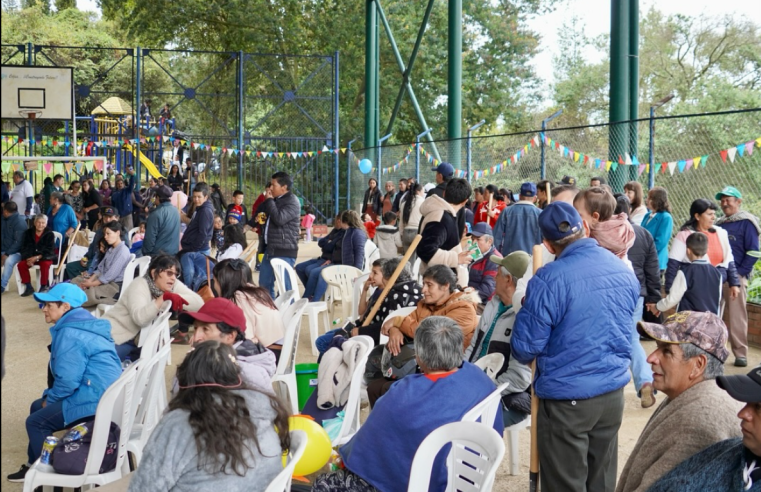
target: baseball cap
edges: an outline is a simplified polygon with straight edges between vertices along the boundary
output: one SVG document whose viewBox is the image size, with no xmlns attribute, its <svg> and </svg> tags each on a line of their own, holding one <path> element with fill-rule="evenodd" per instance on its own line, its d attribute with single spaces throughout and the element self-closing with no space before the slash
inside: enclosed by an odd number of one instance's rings
<svg viewBox="0 0 761 492">
<path fill-rule="evenodd" d="M 675 344 L 690 343 L 713 355 L 724 363 L 728 357 L 728 351 L 725 346 L 728 338 L 727 328 L 721 319 L 714 313 L 704 312 L 682 311 L 669 316 L 662 325 L 657 323 L 639 322 L 637 326 L 638 332 L 642 335 L 661 342 Z"/>
<path fill-rule="evenodd" d="M 521 185 L 519 196 L 532 197 L 536 196 L 537 192 L 537 188 L 534 182 L 526 182 Z"/>
<path fill-rule="evenodd" d="M 44 303 L 49 302 L 63 302 L 67 303 L 73 308 L 81 307 L 87 300 L 87 296 L 82 289 L 77 286 L 70 283 L 60 283 L 52 287 L 48 292 L 42 293 L 35 293 L 34 297 L 36 301 Z"/>
<path fill-rule="evenodd" d="M 716 378 L 718 386 L 728 392 L 731 397 L 738 401 L 748 403 L 756 403 L 761 402 L 761 364 L 753 369 L 746 375 L 720 376 Z"/>
<path fill-rule="evenodd" d="M 242 218 L 241 214 L 238 212 L 234 210 L 233 210 L 229 212 L 227 216 L 228 218 L 232 217 L 234 218 L 240 222 L 241 222 Z"/>
<path fill-rule="evenodd" d="M 431 170 L 436 172 L 440 174 L 444 177 L 451 177 L 454 173 L 454 169 L 452 165 L 448 163 L 444 162 L 433 168 Z"/>
<path fill-rule="evenodd" d="M 154 188 L 155 195 L 161 200 L 166 200 L 171 199 L 173 194 L 173 190 L 169 186 L 165 185 L 161 185 Z"/>
<path fill-rule="evenodd" d="M 469 234 L 476 237 L 480 237 L 486 234 L 493 235 L 493 231 L 491 226 L 484 222 L 479 223 L 474 225 L 470 228 Z"/>
<path fill-rule="evenodd" d="M 114 208 L 109 206 L 103 206 L 105 207 L 101 207 L 100 212 L 101 216 L 114 216 L 118 215 L 118 214 Z"/>
<path fill-rule="evenodd" d="M 531 262 L 531 256 L 527 253 L 523 251 L 515 251 L 504 257 L 494 255 L 490 256 L 489 260 L 494 263 L 507 269 L 510 274 L 517 278 L 522 278 L 525 274 Z"/>
<path fill-rule="evenodd" d="M 583 227 L 582 219 L 579 214 L 573 206 L 565 202 L 553 202 L 546 206 L 539 216 L 539 224 L 543 237 L 550 241 L 557 241 L 577 232 Z"/>
<path fill-rule="evenodd" d="M 241 308 L 228 299 L 222 298 L 213 298 L 208 301 L 196 312 L 183 312 L 179 317 L 179 321 L 183 323 L 190 324 L 195 320 L 205 323 L 216 323 L 223 322 L 232 327 L 238 328 L 241 333 L 244 333 L 246 329 L 246 319 Z"/>
<path fill-rule="evenodd" d="M 726 186 L 719 192 L 715 196 L 715 200 L 721 200 L 722 197 L 734 197 L 742 200 L 742 195 L 740 191 L 736 188 L 732 186 Z"/>
<path fill-rule="evenodd" d="M 556 183 L 558 184 L 567 185 L 571 185 L 575 186 L 576 182 L 576 178 L 568 175 L 564 175 L 560 182 Z"/>
</svg>

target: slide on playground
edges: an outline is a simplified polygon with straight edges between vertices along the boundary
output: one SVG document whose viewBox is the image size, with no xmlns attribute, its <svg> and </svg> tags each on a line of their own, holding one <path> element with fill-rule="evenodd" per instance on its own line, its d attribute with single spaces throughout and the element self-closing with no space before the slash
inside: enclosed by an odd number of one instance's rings
<svg viewBox="0 0 761 492">
<path fill-rule="evenodd" d="M 140 161 L 143 166 L 147 169 L 151 176 L 155 178 L 163 177 L 159 171 L 148 157 L 141 152 L 140 153 Z M 125 143 L 125 146 L 128 151 L 132 152 L 133 155 L 135 155 L 136 151 L 130 144 Z"/>
</svg>

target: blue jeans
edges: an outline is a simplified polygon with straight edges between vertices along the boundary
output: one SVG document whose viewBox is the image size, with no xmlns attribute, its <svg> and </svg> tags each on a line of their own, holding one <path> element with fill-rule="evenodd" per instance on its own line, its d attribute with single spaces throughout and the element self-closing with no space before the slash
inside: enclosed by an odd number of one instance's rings
<svg viewBox="0 0 761 492">
<path fill-rule="evenodd" d="M 43 444 L 46 438 L 55 432 L 66 428 L 63 413 L 63 401 L 47 404 L 43 409 L 42 405 L 43 399 L 37 399 L 31 405 L 30 410 L 30 414 L 26 421 L 26 428 L 29 440 L 28 449 L 28 464 L 34 463 L 40 456 Z"/>
<path fill-rule="evenodd" d="M 207 280 L 206 271 L 206 260 L 205 255 L 210 255 L 210 250 L 208 249 L 198 252 L 188 252 L 181 255 L 180 260 L 184 282 L 191 290 L 195 291 L 199 288 L 201 284 Z"/>
<path fill-rule="evenodd" d="M 305 285 L 304 297 L 309 299 L 311 301 L 319 301 L 324 295 L 327 289 L 328 285 L 323 279 L 321 275 L 322 270 L 331 265 L 326 265 L 324 266 L 320 266 L 310 269 L 308 281 Z"/>
<path fill-rule="evenodd" d="M 274 285 L 275 287 L 275 278 L 274 271 L 270 262 L 270 260 L 276 258 L 284 261 L 293 267 L 297 258 L 279 257 L 270 257 L 269 253 L 265 253 L 260 265 L 259 278 L 259 285 L 267 290 L 272 298 L 275 299 Z M 286 289 L 290 290 L 297 287 L 290 285 L 290 280 L 287 275 L 285 279 Z"/>
<path fill-rule="evenodd" d="M 135 344 L 134 340 L 130 340 L 120 345 L 115 345 L 115 349 L 119 358 L 122 362 L 128 357 L 133 350 L 137 348 L 136 344 Z M 135 362 L 134 360 L 131 362 Z"/>
<path fill-rule="evenodd" d="M 639 334 L 637 331 L 637 324 L 642 318 L 644 302 L 644 298 L 640 296 L 632 317 L 633 321 L 631 335 L 631 341 L 632 349 L 630 367 L 638 397 L 641 396 L 640 391 L 644 383 L 653 383 L 653 375 L 650 367 L 646 360 L 647 357 L 640 342 Z"/>
<path fill-rule="evenodd" d="M 327 260 L 320 258 L 309 260 L 298 264 L 295 266 L 295 270 L 299 278 L 306 287 L 308 280 L 310 273 L 312 269 L 318 267 Z"/>
<path fill-rule="evenodd" d="M 318 336 L 315 341 L 315 345 L 318 351 L 322 356 L 327 350 L 329 345 L 337 332 L 341 330 L 341 328 L 331 330 L 322 335 Z"/>
<path fill-rule="evenodd" d="M 3 266 L 4 269 L 2 275 L 1 283 L 3 292 L 7 287 L 9 281 L 13 273 L 14 268 L 17 263 L 21 260 L 21 253 L 13 253 L 15 254 L 8 255 Z"/>
</svg>

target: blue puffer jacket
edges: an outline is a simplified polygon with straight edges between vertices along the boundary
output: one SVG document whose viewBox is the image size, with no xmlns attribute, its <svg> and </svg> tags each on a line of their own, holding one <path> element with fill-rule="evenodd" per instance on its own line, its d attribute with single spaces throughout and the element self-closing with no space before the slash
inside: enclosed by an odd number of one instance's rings
<svg viewBox="0 0 761 492">
<path fill-rule="evenodd" d="M 65 425 L 82 418 L 95 415 L 98 402 L 105 391 L 121 374 L 122 370 L 111 335 L 111 327 L 109 321 L 96 318 L 83 308 L 75 308 L 65 314 L 50 330 L 52 338 L 50 362 L 50 366 L 54 379 L 53 386 L 42 393 L 48 403 L 63 401 L 63 413 Z"/>
<path fill-rule="evenodd" d="M 536 357 L 538 375 L 535 382 L 536 394 L 541 398 L 556 400 L 589 399 L 621 388 L 628 383 L 631 352 L 631 320 L 640 292 L 640 285 L 633 271 L 622 261 L 599 245 L 594 239 L 584 238 L 569 245 L 555 261 L 541 268 L 528 283 L 524 305 L 517 315 L 511 341 L 513 357 L 525 365 Z"/>
</svg>

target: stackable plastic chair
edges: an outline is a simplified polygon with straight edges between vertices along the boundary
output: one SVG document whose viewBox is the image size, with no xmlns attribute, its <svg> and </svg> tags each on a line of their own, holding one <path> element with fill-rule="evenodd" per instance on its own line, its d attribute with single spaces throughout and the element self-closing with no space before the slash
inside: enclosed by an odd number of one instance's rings
<svg viewBox="0 0 761 492">
<path fill-rule="evenodd" d="M 476 405 L 463 416 L 462 421 L 470 421 L 475 422 L 479 421 L 484 424 L 491 427 L 495 421 L 499 413 L 501 419 L 501 402 L 502 392 L 508 387 L 509 383 L 504 383 Z"/>
<path fill-rule="evenodd" d="M 476 366 L 483 370 L 492 380 L 496 382 L 496 375 L 502 367 L 505 359 L 503 354 L 495 352 L 487 355 L 477 360 L 474 364 Z"/>
<path fill-rule="evenodd" d="M 306 299 L 300 299 L 286 308 L 283 312 L 283 320 L 285 327 L 284 341 L 275 374 L 272 378 L 272 383 L 275 388 L 283 397 L 287 396 L 290 401 L 291 409 L 293 414 L 299 413 L 298 406 L 296 375 L 295 368 L 299 334 L 302 315 L 308 303 Z M 285 390 L 281 387 L 285 385 Z"/>
<path fill-rule="evenodd" d="M 334 447 L 342 445 L 348 442 L 360 428 L 360 418 L 361 396 L 362 386 L 366 363 L 370 352 L 374 346 L 373 340 L 370 336 L 361 335 L 350 339 L 355 340 L 363 344 L 365 349 L 364 353 L 360 357 L 356 364 L 351 378 L 349 394 L 347 402 L 344 406 L 344 419 L 339 434 L 332 443 Z"/>
<path fill-rule="evenodd" d="M 352 301 L 351 312 L 346 321 L 350 321 L 354 322 L 358 319 L 360 315 L 359 310 L 359 305 L 363 286 L 369 277 L 370 273 L 366 273 L 356 278 L 353 282 L 353 292 Z"/>
<path fill-rule="evenodd" d="M 327 307 L 330 318 L 335 319 L 335 303 L 341 302 L 341 319 L 347 319 L 350 314 L 353 291 L 353 281 L 364 273 L 355 267 L 343 265 L 334 265 L 323 269 L 321 272 L 322 278 L 328 283 L 328 289 L 326 293 L 326 299 Z"/>
<path fill-rule="evenodd" d="M 366 273 L 370 273 L 372 266 L 372 264 L 375 260 L 380 258 L 380 251 L 378 247 L 372 240 L 368 239 L 365 246 L 364 250 L 364 254 L 365 258 L 363 271 Z"/>
<path fill-rule="evenodd" d="M 395 317 L 405 317 L 413 312 L 416 308 L 416 306 L 410 306 L 402 308 L 390 312 L 384 320 L 383 325 L 389 320 Z M 388 343 L 388 336 L 380 334 L 379 344 L 382 345 Z"/>
<path fill-rule="evenodd" d="M 138 269 L 138 276 L 144 276 L 147 272 L 151 261 L 151 257 L 147 256 L 136 258 L 134 254 L 130 254 L 130 260 L 125 269 L 123 276 L 122 285 L 119 294 L 120 299 L 135 277 L 135 270 Z M 110 304 L 98 304 L 94 314 L 99 318 L 114 306 Z"/>
<path fill-rule="evenodd" d="M 296 465 L 303 455 L 308 441 L 306 433 L 301 430 L 291 430 L 290 435 L 291 445 L 289 451 L 287 464 L 284 468 L 267 487 L 265 492 L 289 492 L 291 489 L 291 482 L 294 469 Z"/>
</svg>

